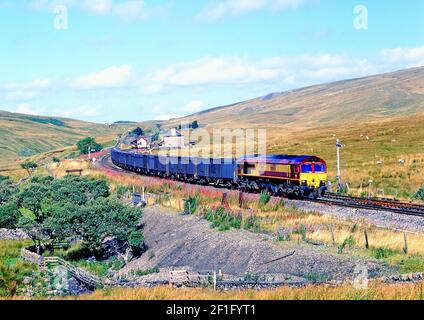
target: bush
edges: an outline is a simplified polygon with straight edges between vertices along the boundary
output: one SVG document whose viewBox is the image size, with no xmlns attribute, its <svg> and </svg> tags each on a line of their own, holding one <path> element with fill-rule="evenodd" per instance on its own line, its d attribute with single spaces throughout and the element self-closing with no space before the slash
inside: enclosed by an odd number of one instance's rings
<svg viewBox="0 0 424 320">
<path fill-rule="evenodd" d="M 396 254 L 396 252 L 390 249 L 384 248 L 376 248 L 372 250 L 373 257 L 380 260 L 381 259 L 385 259 L 389 258 L 394 255 Z"/>
<path fill-rule="evenodd" d="M 294 232 L 300 235 L 302 240 L 302 241 L 306 242 L 307 238 L 307 229 L 305 225 L 303 224 L 301 224 L 297 230 Z"/>
<path fill-rule="evenodd" d="M 349 236 L 349 237 L 345 239 L 343 243 L 338 247 L 338 253 L 341 254 L 343 253 L 345 248 L 348 247 L 351 249 L 355 246 L 356 243 L 353 237 L 354 236 Z"/>
<path fill-rule="evenodd" d="M 419 200 L 424 201 L 424 186 L 420 188 L 414 196 L 414 199 L 418 199 Z"/>
<path fill-rule="evenodd" d="M 271 199 L 271 195 L 267 192 L 263 192 L 260 194 L 259 201 L 259 206 L 262 207 L 266 206 L 269 202 Z"/>
<path fill-rule="evenodd" d="M 328 276 L 324 274 L 320 274 L 315 272 L 310 272 L 306 274 L 306 279 L 309 281 L 313 283 L 320 283 L 328 281 Z"/>
<path fill-rule="evenodd" d="M 101 145 L 96 142 L 94 138 L 89 137 L 82 140 L 80 140 L 77 144 L 78 149 L 81 154 L 88 154 L 90 150 L 90 152 L 98 152 L 102 150 L 102 145 Z"/>
<path fill-rule="evenodd" d="M 18 221 L 20 216 L 20 212 L 16 202 L 11 202 L 4 205 L 0 206 L 0 228 L 12 229 L 16 229 Z"/>
<path fill-rule="evenodd" d="M 208 209 L 205 214 L 205 219 L 212 222 L 212 228 L 217 228 L 221 231 L 226 231 L 232 228 L 237 229 L 241 229 L 242 224 L 242 220 L 238 217 L 233 216 L 231 213 L 225 211 L 226 208 L 220 207 L 215 210 Z"/>
<path fill-rule="evenodd" d="M 199 196 L 197 195 L 193 196 L 190 196 L 184 200 L 184 211 L 185 213 L 190 215 L 195 214 L 198 208 L 199 204 Z"/>
</svg>

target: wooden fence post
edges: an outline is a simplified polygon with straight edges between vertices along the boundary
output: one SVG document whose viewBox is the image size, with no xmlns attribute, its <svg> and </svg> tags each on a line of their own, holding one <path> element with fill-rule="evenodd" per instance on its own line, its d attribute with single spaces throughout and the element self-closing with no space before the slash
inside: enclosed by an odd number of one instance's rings
<svg viewBox="0 0 424 320">
<path fill-rule="evenodd" d="M 226 208 L 229 208 L 228 197 L 226 196 L 228 196 L 226 192 L 224 192 L 222 196 L 222 206 Z"/>
<path fill-rule="evenodd" d="M 239 208 L 244 209 L 244 201 L 243 192 L 241 191 L 239 191 Z"/>
<path fill-rule="evenodd" d="M 331 224 L 330 228 L 331 236 L 333 245 L 336 245 L 336 242 L 334 232 L 334 228 Z"/>
<path fill-rule="evenodd" d="M 369 242 L 367 230 L 365 228 L 364 232 L 365 240 L 365 247 L 368 251 L 369 247 Z"/>
<path fill-rule="evenodd" d="M 408 255 L 409 250 L 408 245 L 407 235 L 408 234 L 404 233 L 404 246 L 403 250 L 406 256 L 407 255 Z"/>
</svg>

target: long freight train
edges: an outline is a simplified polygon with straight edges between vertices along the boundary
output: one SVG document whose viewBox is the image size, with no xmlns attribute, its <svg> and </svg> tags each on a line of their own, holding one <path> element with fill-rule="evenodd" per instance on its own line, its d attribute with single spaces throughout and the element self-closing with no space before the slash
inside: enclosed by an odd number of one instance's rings
<svg viewBox="0 0 424 320">
<path fill-rule="evenodd" d="M 326 192 L 327 172 L 327 163 L 322 159 L 315 156 L 270 155 L 264 156 L 257 155 L 234 159 L 212 159 L 189 157 L 167 157 L 155 155 L 139 154 L 129 151 L 124 151 L 116 148 L 111 151 L 112 161 L 115 165 L 124 169 L 145 175 L 149 175 L 191 183 L 206 184 L 255 192 L 264 191 L 280 196 L 284 195 L 293 198 L 320 197 Z"/>
</svg>

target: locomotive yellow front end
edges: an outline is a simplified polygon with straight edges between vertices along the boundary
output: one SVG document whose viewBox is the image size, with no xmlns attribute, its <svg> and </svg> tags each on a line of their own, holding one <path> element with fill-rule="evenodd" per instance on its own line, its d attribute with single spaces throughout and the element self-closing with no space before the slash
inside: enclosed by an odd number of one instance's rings
<svg viewBox="0 0 424 320">
<path fill-rule="evenodd" d="M 300 182 L 302 186 L 308 187 L 316 189 L 322 188 L 326 186 L 328 176 L 327 173 L 327 165 L 323 162 L 314 162 L 312 163 L 302 163 L 300 170 Z"/>
</svg>

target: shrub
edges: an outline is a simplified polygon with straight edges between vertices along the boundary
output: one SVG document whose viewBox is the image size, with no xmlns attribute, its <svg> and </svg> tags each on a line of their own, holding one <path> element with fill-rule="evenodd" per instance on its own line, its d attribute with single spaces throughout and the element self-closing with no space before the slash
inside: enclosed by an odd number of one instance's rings
<svg viewBox="0 0 424 320">
<path fill-rule="evenodd" d="M 390 249 L 384 248 L 376 248 L 372 250 L 372 255 L 373 253 L 374 258 L 379 259 L 386 259 L 396 254 L 396 252 Z"/>
<path fill-rule="evenodd" d="M 300 235 L 302 240 L 306 242 L 307 238 L 307 229 L 305 225 L 303 224 L 301 224 L 295 232 L 296 233 Z"/>
<path fill-rule="evenodd" d="M 199 204 L 199 196 L 197 195 L 193 196 L 189 196 L 188 198 L 184 199 L 184 211 L 185 213 L 190 215 L 195 214 L 198 208 Z"/>
<path fill-rule="evenodd" d="M 263 192 L 260 194 L 259 201 L 259 206 L 262 207 L 266 206 L 269 202 L 271 199 L 271 195 L 267 192 Z"/>
<path fill-rule="evenodd" d="M 414 198 L 419 200 L 424 201 L 424 186 L 420 188 L 414 196 Z"/>
<path fill-rule="evenodd" d="M 87 154 L 90 152 L 98 152 L 102 150 L 102 145 L 98 144 L 95 140 L 94 138 L 89 137 L 79 141 L 77 144 L 78 149 L 81 154 Z"/>
<path fill-rule="evenodd" d="M 349 236 L 349 237 L 345 239 L 343 243 L 338 247 L 338 251 L 340 255 L 341 254 L 343 253 L 345 248 L 348 247 L 351 249 L 355 246 L 356 243 L 353 237 L 354 236 Z"/>
<path fill-rule="evenodd" d="M 310 272 L 306 274 L 306 279 L 309 281 L 313 283 L 319 283 L 328 281 L 328 276 L 324 274 L 320 274 L 316 272 Z"/>
<path fill-rule="evenodd" d="M 144 276 L 152 274 L 159 273 L 160 271 L 160 269 L 156 267 L 151 269 L 145 270 L 136 270 L 135 273 L 136 275 L 141 277 Z"/>
<path fill-rule="evenodd" d="M 283 229 L 279 229 L 278 231 L 277 240 L 279 242 L 287 241 L 291 241 L 291 237 L 290 233 L 285 232 Z"/>
</svg>

